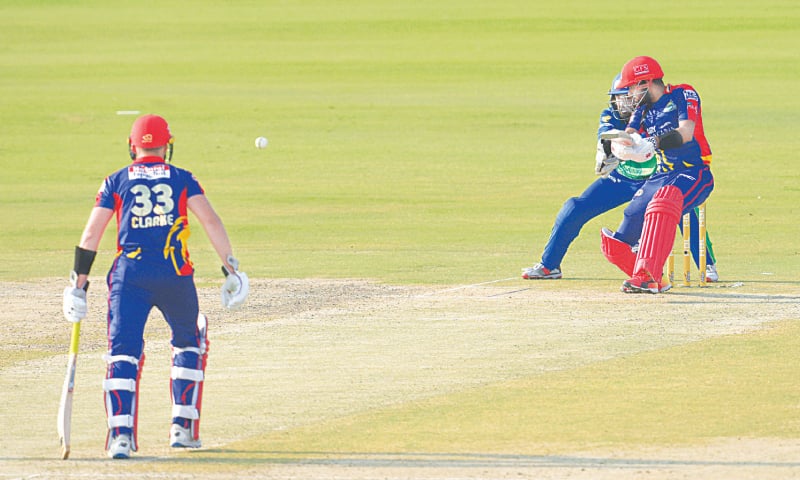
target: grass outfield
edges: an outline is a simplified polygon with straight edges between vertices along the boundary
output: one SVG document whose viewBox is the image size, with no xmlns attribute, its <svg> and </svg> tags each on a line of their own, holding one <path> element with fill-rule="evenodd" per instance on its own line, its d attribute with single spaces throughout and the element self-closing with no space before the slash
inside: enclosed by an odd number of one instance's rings
<svg viewBox="0 0 800 480">
<path fill-rule="evenodd" d="M 794 114 L 800 102 L 791 92 L 797 75 L 797 8 L 792 2 L 775 2 L 753 11 L 747 2 L 726 2 L 724 9 L 698 2 L 671 5 L 661 28 L 654 27 L 644 11 L 629 15 L 629 30 L 599 2 L 565 2 L 542 7 L 534 2 L 420 2 L 402 6 L 389 2 L 318 2 L 217 5 L 213 2 L 147 2 L 124 6 L 92 1 L 74 2 L 3 2 L 0 60 L 11 70 L 1 81 L 3 95 L 0 194 L 4 211 L 0 226 L 0 277 L 7 280 L 65 275 L 94 194 L 104 175 L 126 163 L 125 142 L 134 117 L 115 115 L 120 109 L 160 113 L 169 120 L 176 139 L 175 163 L 196 172 L 229 227 L 242 262 L 253 276 L 376 278 L 388 282 L 467 283 L 511 276 L 537 258 L 561 203 L 593 181 L 594 132 L 611 77 L 633 55 L 650 54 L 660 59 L 669 81 L 694 83 L 704 101 L 706 131 L 714 151 L 717 183 L 707 214 L 724 277 L 734 279 L 794 280 L 798 267 L 797 228 L 785 221 L 797 216 L 798 171 L 794 166 Z M 572 279 L 618 275 L 596 252 L 599 226 L 617 226 L 622 214 L 614 211 L 589 224 L 565 260 L 564 269 Z M 217 261 L 197 228 L 191 247 L 201 275 L 217 275 Z M 252 140 L 262 134 L 271 140 L 267 151 L 256 151 Z M 110 234 L 103 243 L 106 255 L 114 249 Z M 133 20 L 144 10 L 148 19 Z"/>
<path fill-rule="evenodd" d="M 594 133 L 611 79 L 628 58 L 646 53 L 660 60 L 668 82 L 693 84 L 701 95 L 716 184 L 706 214 L 724 285 L 744 284 L 742 294 L 767 303 L 786 302 L 791 313 L 800 294 L 798 234 L 800 171 L 796 165 L 798 96 L 793 94 L 799 75 L 800 7 L 793 1 L 766 1 L 756 9 L 745 0 L 684 2 L 612 12 L 605 3 L 589 1 L 278 2 L 144 1 L 121 5 L 105 1 L 17 1 L 0 3 L 0 92 L 4 101 L 0 114 L 0 282 L 33 282 L 69 274 L 73 252 L 103 176 L 127 163 L 126 141 L 134 116 L 117 114 L 129 110 L 165 115 L 176 138 L 174 163 L 195 172 L 225 222 L 244 270 L 254 279 L 369 279 L 381 284 L 445 288 L 509 278 L 537 260 L 561 203 L 594 181 Z M 554 445 L 553 453 L 580 445 L 652 445 L 690 443 L 709 437 L 799 438 L 796 380 L 797 316 L 792 316 L 768 331 L 681 342 L 646 352 L 631 348 L 625 356 L 543 375 L 529 373 L 419 400 L 403 397 L 392 408 L 351 412 L 333 410 L 316 423 L 254 438 L 256 443 L 230 443 L 251 458 L 275 444 L 287 452 L 322 450 L 437 452 L 445 442 L 458 451 L 531 453 L 525 444 Z M 545 285 L 513 284 L 549 296 L 564 291 L 615 292 L 623 278 L 599 253 L 598 230 L 619 225 L 623 213 L 618 209 L 589 222 L 564 261 L 565 280 Z M 0 375 L 31 361 L 54 359 L 61 339 L 52 335 L 25 342 L 6 342 Z M 201 285 L 218 285 L 218 260 L 198 226 L 189 243 Z M 93 274 L 103 275 L 114 249 L 113 225 L 105 236 Z M 561 298 L 548 307 L 564 314 L 593 310 Z M 619 302 L 642 302 L 641 320 L 650 319 L 650 299 L 630 298 Z M 267 150 L 256 150 L 252 141 L 261 134 L 270 140 Z M 677 305 L 675 316 L 691 315 L 692 301 Z M 15 298 L 0 295 L 0 307 L 9 311 Z M 628 402 L 618 401 L 626 387 L 637 389 Z M 732 290 L 705 290 L 699 295 L 721 295 Z M 625 378 L 628 383 L 605 385 L 608 378 Z M 491 331 L 493 316 L 477 318 Z M 529 395 L 534 385 L 545 385 L 532 400 Z M 684 419 L 664 429 L 664 418 Z M 29 322 L 49 318 L 37 310 Z M 488 427 L 520 425 L 510 431 Z"/>
</svg>

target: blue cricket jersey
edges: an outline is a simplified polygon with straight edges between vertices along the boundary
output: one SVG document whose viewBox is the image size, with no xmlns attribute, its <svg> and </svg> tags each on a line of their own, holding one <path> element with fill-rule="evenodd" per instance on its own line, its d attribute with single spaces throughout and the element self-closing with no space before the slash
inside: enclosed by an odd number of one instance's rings
<svg viewBox="0 0 800 480">
<path fill-rule="evenodd" d="M 118 256 L 123 254 L 135 259 L 145 258 L 149 262 L 168 263 L 173 266 L 177 275 L 191 275 L 194 267 L 189 259 L 187 240 L 190 234 L 187 211 L 187 199 L 204 192 L 197 179 L 188 171 L 166 163 L 161 157 L 152 156 L 138 159 L 129 165 L 106 177 L 96 197 L 95 206 L 111 209 L 115 211 L 118 227 L 117 240 Z"/>
<path fill-rule="evenodd" d="M 663 134 L 671 130 L 678 129 L 680 120 L 695 120 L 689 113 L 686 98 L 682 87 L 668 89 L 657 102 L 651 105 L 643 105 L 637 108 L 627 126 L 637 129 L 642 125 L 647 137 Z M 656 154 L 659 166 L 659 172 L 678 170 L 704 165 L 701 156 L 701 147 L 694 137 L 692 140 L 677 148 L 665 150 L 657 149 Z"/>
</svg>

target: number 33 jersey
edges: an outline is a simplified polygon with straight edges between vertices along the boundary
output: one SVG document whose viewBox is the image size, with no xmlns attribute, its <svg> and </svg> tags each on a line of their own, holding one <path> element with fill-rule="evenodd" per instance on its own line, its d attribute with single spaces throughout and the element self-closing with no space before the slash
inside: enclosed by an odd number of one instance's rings
<svg viewBox="0 0 800 480">
<path fill-rule="evenodd" d="M 117 242 L 118 254 L 147 262 L 166 263 L 173 267 L 177 275 L 192 275 L 193 265 L 189 258 L 187 243 L 190 232 L 187 213 L 187 200 L 194 195 L 205 194 L 196 178 L 188 171 L 166 163 L 159 157 L 143 157 L 106 177 L 96 197 L 95 206 L 115 210 L 118 228 Z"/>
</svg>

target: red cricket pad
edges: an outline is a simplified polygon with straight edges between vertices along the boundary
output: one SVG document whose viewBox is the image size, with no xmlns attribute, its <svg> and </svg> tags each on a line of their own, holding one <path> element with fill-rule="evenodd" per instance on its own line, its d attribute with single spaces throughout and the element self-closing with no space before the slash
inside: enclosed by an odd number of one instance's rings
<svg viewBox="0 0 800 480">
<path fill-rule="evenodd" d="M 639 250 L 637 254 L 632 276 L 639 277 L 650 277 L 655 281 L 660 282 L 664 265 L 673 247 L 677 224 L 681 216 L 683 208 L 683 192 L 675 186 L 667 185 L 657 191 L 647 206 Z"/>
<path fill-rule="evenodd" d="M 627 276 L 632 276 L 636 257 L 635 253 L 631 250 L 631 246 L 611 236 L 607 229 L 601 229 L 601 250 L 609 262 L 615 265 L 623 271 Z"/>
</svg>

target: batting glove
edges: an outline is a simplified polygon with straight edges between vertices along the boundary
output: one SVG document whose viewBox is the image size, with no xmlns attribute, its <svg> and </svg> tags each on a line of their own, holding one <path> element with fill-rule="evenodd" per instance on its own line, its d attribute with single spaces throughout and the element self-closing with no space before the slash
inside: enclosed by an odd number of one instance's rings
<svg viewBox="0 0 800 480">
<path fill-rule="evenodd" d="M 636 133 L 632 133 L 630 142 L 626 139 L 612 140 L 611 145 L 612 154 L 622 160 L 629 160 L 640 163 L 649 160 L 655 153 L 655 149 L 653 143 L 644 139 Z"/>
<path fill-rule="evenodd" d="M 87 293 L 89 282 L 87 281 L 83 288 L 77 288 L 76 284 L 77 278 L 77 274 L 72 272 L 70 280 L 71 285 L 65 288 L 63 294 L 63 312 L 67 320 L 73 323 L 78 323 L 87 316 Z"/>
<path fill-rule="evenodd" d="M 239 264 L 238 260 L 232 256 L 228 256 L 227 261 L 234 269 L 233 271 L 228 270 L 224 265 L 221 270 L 225 276 L 225 280 L 221 291 L 222 305 L 228 309 L 234 309 L 240 307 L 245 301 L 249 293 L 249 280 L 246 274 L 238 270 Z"/>
</svg>

